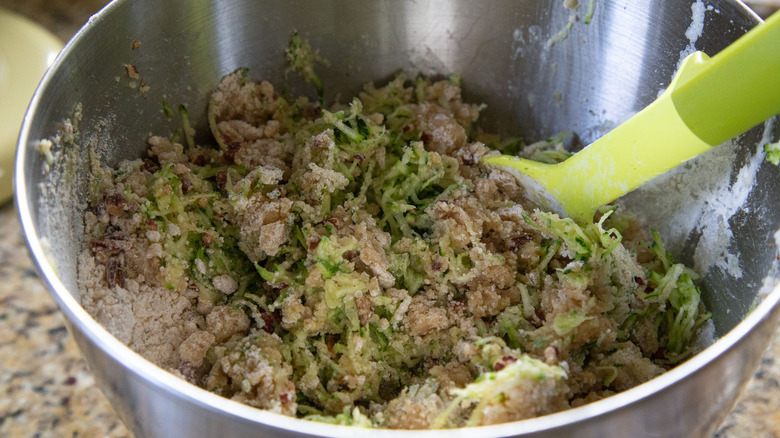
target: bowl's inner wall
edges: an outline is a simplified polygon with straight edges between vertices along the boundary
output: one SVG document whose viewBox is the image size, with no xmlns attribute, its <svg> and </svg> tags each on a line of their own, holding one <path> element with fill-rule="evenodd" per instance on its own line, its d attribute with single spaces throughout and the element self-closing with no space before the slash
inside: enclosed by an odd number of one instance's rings
<svg viewBox="0 0 780 438">
<path fill-rule="evenodd" d="M 25 180 L 32 217 L 40 236 L 47 238 L 56 271 L 70 292 L 77 295 L 76 262 L 80 239 L 78 207 L 84 204 L 88 168 L 84 159 L 75 173 L 80 184 L 42 172 L 42 158 L 36 151 L 35 140 L 55 135 L 59 122 L 69 117 L 77 103 L 82 103 L 81 140 L 96 139 L 102 162 L 113 165 L 123 159 L 141 157 L 149 134 L 168 135 L 181 126 L 178 115 L 169 121 L 162 113 L 163 101 L 171 108 L 185 103 L 203 141 L 209 140 L 205 114 L 208 94 L 222 76 L 238 67 L 249 67 L 253 79 L 265 79 L 292 95 L 315 93 L 293 73 L 288 73 L 283 51 L 292 30 L 298 30 L 330 64 L 319 66 L 328 101 L 355 95 L 364 82 L 391 79 L 398 71 L 461 75 L 465 97 L 471 101 L 488 103 L 481 122 L 486 130 L 518 135 L 534 140 L 570 130 L 585 145 L 651 102 L 670 80 L 683 51 L 691 42 L 685 34 L 692 21 L 691 2 L 645 1 L 599 1 L 591 24 L 575 22 L 566 40 L 549 47 L 546 41 L 569 22 L 569 10 L 537 0 L 389 2 L 339 1 L 274 1 L 136 0 L 111 4 L 111 14 L 99 14 L 70 46 L 40 95 L 27 136 Z M 707 250 L 714 233 L 721 240 L 714 250 L 724 250 L 723 263 L 705 263 L 704 294 L 720 336 L 738 323 L 748 311 L 777 252 L 773 236 L 779 225 L 778 171 L 754 158 L 762 130 L 757 128 L 736 146 L 717 152 L 716 167 L 694 164 L 628 197 L 632 209 L 666 237 L 673 253 L 690 266 Z M 757 19 L 736 3 L 711 1 L 705 15 L 703 32 L 694 45 L 712 56 L 755 24 Z M 747 187 L 735 208 L 716 210 L 707 207 L 735 199 L 734 183 L 757 182 Z M 719 182 L 693 190 L 680 189 L 679 184 L 690 183 L 685 174 Z M 41 197 L 37 184 L 58 179 L 60 192 Z M 129 78 L 125 65 L 136 66 L 140 79 Z M 681 196 L 695 196 L 698 202 L 681 204 Z M 752 164 L 747 175 L 738 174 L 745 163 Z M 708 217 L 726 211 L 721 219 Z M 86 148 L 77 154 L 86 158 Z"/>
</svg>

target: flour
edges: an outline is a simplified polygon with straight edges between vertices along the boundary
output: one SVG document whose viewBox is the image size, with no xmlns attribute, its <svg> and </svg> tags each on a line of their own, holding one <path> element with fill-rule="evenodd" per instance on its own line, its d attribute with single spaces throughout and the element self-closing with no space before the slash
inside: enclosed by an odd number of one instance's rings
<svg viewBox="0 0 780 438">
<path fill-rule="evenodd" d="M 735 279 L 743 278 L 743 271 L 740 262 L 732 248 L 734 235 L 728 222 L 736 213 L 742 211 L 749 195 L 756 183 L 756 174 L 764 159 L 763 146 L 772 141 L 774 119 L 765 122 L 762 138 L 743 166 L 733 176 L 732 169 L 733 161 L 737 159 L 738 144 L 733 141 L 726 142 L 693 161 L 695 172 L 677 169 L 657 179 L 659 186 L 646 186 L 637 191 L 658 201 L 660 205 L 669 205 L 669 209 L 660 208 L 648 213 L 645 221 L 652 224 L 663 222 L 663 217 L 675 217 L 664 231 L 664 236 L 670 242 L 669 246 L 672 251 L 679 254 L 689 238 L 698 239 L 693 251 L 694 268 L 700 273 L 705 275 L 714 267 Z M 705 12 L 721 13 L 717 8 L 698 0 L 691 5 L 691 22 L 685 33 L 689 43 L 680 53 L 677 69 L 686 57 L 696 51 L 696 43 L 704 30 Z M 765 278 L 763 290 L 768 293 L 777 282 L 775 273 Z M 673 197 L 673 201 L 662 202 L 665 197 Z M 674 186 L 674 193 L 668 190 Z M 686 212 L 675 211 L 681 209 Z"/>
<path fill-rule="evenodd" d="M 770 141 L 774 119 L 765 122 L 763 139 L 754 147 L 750 156 L 732 181 L 732 166 L 737 157 L 737 151 L 741 146 L 732 140 L 714 148 L 691 162 L 663 175 L 652 182 L 634 191 L 622 201 L 628 210 L 645 211 L 644 220 L 647 224 L 664 224 L 662 232 L 670 252 L 680 254 L 690 236 L 699 236 L 693 252 L 694 269 L 704 276 L 714 267 L 736 279 L 742 278 L 742 269 L 733 249 L 734 237 L 728 220 L 743 209 L 749 195 L 756 183 L 756 174 L 763 161 L 763 145 Z M 641 209 L 649 203 L 657 208 Z"/>
<path fill-rule="evenodd" d="M 758 304 L 765 297 L 771 293 L 780 282 L 780 264 L 776 259 L 772 264 L 769 271 L 764 279 L 761 287 L 758 292 L 754 306 Z M 780 248 L 780 229 L 774 235 L 775 244 L 776 248 Z"/>
<path fill-rule="evenodd" d="M 699 239 L 693 252 L 694 268 L 703 275 L 716 267 L 735 279 L 742 278 L 743 272 L 738 259 L 731 250 L 734 236 L 729 224 L 729 219 L 742 209 L 755 183 L 755 175 L 763 160 L 763 146 L 772 140 L 773 119 L 765 123 L 763 136 L 752 155 L 731 182 L 731 168 L 733 161 L 737 159 L 737 148 L 741 146 L 730 140 L 694 160 L 696 172 L 690 172 L 679 168 L 656 179 L 657 184 L 649 184 L 637 190 L 638 194 L 628 196 L 627 204 L 639 206 L 633 196 L 640 196 L 643 204 L 652 198 L 660 206 L 669 206 L 646 212 L 646 222 L 654 224 L 667 222 L 670 217 L 674 218 L 664 231 L 664 236 L 670 242 L 669 247 L 673 253 L 680 253 L 690 235 L 698 235 Z M 721 12 L 704 4 L 703 0 L 698 0 L 691 5 L 691 23 L 684 34 L 690 43 L 680 53 L 677 70 L 681 65 L 684 59 L 696 50 L 696 44 L 703 31 L 706 11 Z M 674 186 L 674 193 L 668 190 Z M 670 196 L 675 201 L 667 201 Z"/>
<path fill-rule="evenodd" d="M 701 0 L 697 0 L 691 7 L 692 13 L 692 21 L 685 33 L 686 36 L 689 40 L 691 45 L 695 44 L 695 43 L 701 35 L 704 27 L 705 6 Z"/>
<path fill-rule="evenodd" d="M 701 35 L 703 31 L 704 25 L 705 11 L 712 8 L 707 8 L 701 0 L 697 0 L 691 7 L 692 14 L 691 23 L 685 33 L 686 38 L 689 40 L 689 44 L 680 53 L 680 57 L 677 66 L 678 70 L 683 61 L 687 56 L 696 51 L 695 43 Z"/>
</svg>

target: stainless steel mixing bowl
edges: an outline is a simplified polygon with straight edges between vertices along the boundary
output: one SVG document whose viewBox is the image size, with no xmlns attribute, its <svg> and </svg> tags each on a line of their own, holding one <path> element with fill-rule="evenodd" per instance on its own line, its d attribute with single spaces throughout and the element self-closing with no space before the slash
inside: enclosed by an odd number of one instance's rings
<svg viewBox="0 0 780 438">
<path fill-rule="evenodd" d="M 586 144 L 650 102 L 670 80 L 682 53 L 695 39 L 695 47 L 713 55 L 760 21 L 738 1 L 697 1 L 598 1 L 592 23 L 575 22 L 567 39 L 550 47 L 546 40 L 567 24 L 570 13 L 557 2 L 526 0 L 325 1 L 321 0 L 117 0 L 91 19 L 62 52 L 42 82 L 27 113 L 19 142 L 16 172 L 16 200 L 29 247 L 42 276 L 59 305 L 88 364 L 125 424 L 139 436 L 363 436 L 364 430 L 307 422 L 254 409 L 204 391 L 168 374 L 132 352 L 99 325 L 81 308 L 76 280 L 76 258 L 81 238 L 80 216 L 86 194 L 87 158 L 45 169 L 37 140 L 53 136 L 78 103 L 84 106 L 73 156 L 88 157 L 86 142 L 95 142 L 101 161 L 110 165 L 143 154 L 149 132 L 166 135 L 176 127 L 162 115 L 161 102 L 186 103 L 203 136 L 207 95 L 223 75 L 242 65 L 250 68 L 253 77 L 267 79 L 294 94 L 312 91 L 286 69 L 283 51 L 290 33 L 295 28 L 331 63 L 321 71 L 327 98 L 353 95 L 364 82 L 387 79 L 399 70 L 427 73 L 461 73 L 467 99 L 488 104 L 482 123 L 486 129 L 538 138 L 570 129 Z M 703 436 L 711 433 L 733 403 L 759 359 L 778 320 L 777 233 L 780 223 L 780 171 L 762 161 L 758 143 L 773 136 L 759 127 L 731 146 L 727 145 L 633 194 L 626 202 L 665 236 L 678 259 L 703 269 L 704 300 L 712 311 L 718 341 L 669 373 L 616 396 L 572 410 L 532 420 L 468 430 L 429 432 L 425 436 Z M 374 431 L 373 436 L 412 436 L 414 432 Z M 126 64 L 136 66 L 141 79 L 127 78 Z M 759 290 L 767 296 L 754 307 Z M 695 24 L 704 25 L 700 37 Z"/>
</svg>

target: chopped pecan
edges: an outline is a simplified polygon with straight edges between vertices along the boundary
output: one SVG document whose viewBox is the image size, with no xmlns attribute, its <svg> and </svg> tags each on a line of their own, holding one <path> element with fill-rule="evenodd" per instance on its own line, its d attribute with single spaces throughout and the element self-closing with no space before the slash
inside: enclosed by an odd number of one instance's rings
<svg viewBox="0 0 780 438">
<path fill-rule="evenodd" d="M 364 326 L 368 323 L 369 319 L 373 313 L 373 307 L 371 301 L 365 296 L 355 297 L 355 304 L 358 314 L 359 321 L 362 326 Z"/>
<path fill-rule="evenodd" d="M 190 383 L 197 385 L 198 383 L 198 367 L 188 362 L 184 361 L 180 362 L 179 371 L 184 379 Z"/>
<path fill-rule="evenodd" d="M 181 186 L 182 192 L 183 194 L 187 194 L 191 189 L 193 187 L 193 183 L 186 179 L 182 179 L 181 182 Z"/>
<path fill-rule="evenodd" d="M 125 64 L 125 66 L 127 73 L 128 77 L 132 79 L 139 79 L 140 77 L 139 71 L 135 65 Z"/>
<path fill-rule="evenodd" d="M 104 250 L 111 253 L 128 250 L 130 248 L 131 244 L 127 236 L 116 231 L 107 234 L 98 239 L 93 239 L 90 244 L 93 251 Z"/>
<path fill-rule="evenodd" d="M 157 157 L 148 157 L 143 159 L 143 162 L 141 166 L 141 170 L 146 171 L 150 173 L 154 173 L 160 170 L 161 168 L 159 161 Z"/>
<path fill-rule="evenodd" d="M 276 325 L 278 325 L 281 320 L 281 315 L 278 310 L 272 313 L 268 312 L 262 312 L 262 318 L 264 322 L 263 330 L 270 334 L 274 332 Z"/>
<path fill-rule="evenodd" d="M 339 220 L 333 217 L 330 217 L 326 219 L 322 222 L 329 223 L 335 227 L 338 228 L 339 226 Z"/>
<path fill-rule="evenodd" d="M 517 361 L 515 357 L 506 355 L 508 356 L 504 356 L 498 360 L 494 363 L 493 367 L 495 371 L 499 371 L 504 368 L 508 365 Z"/>
<path fill-rule="evenodd" d="M 217 172 L 216 177 L 216 181 L 217 185 L 220 190 L 224 190 L 227 182 L 227 173 L 223 170 L 221 170 Z"/>
<path fill-rule="evenodd" d="M 113 287 L 117 285 L 124 288 L 125 283 L 125 279 L 123 269 L 122 271 L 119 261 L 115 258 L 111 258 L 106 265 L 105 277 L 109 287 Z"/>
<path fill-rule="evenodd" d="M 114 216 L 119 216 L 123 214 L 126 204 L 125 200 L 123 195 L 119 194 L 116 194 L 109 196 L 105 199 L 106 209 L 109 215 Z"/>
<path fill-rule="evenodd" d="M 335 344 L 336 344 L 338 340 L 338 336 L 334 334 L 330 334 L 326 335 L 326 345 L 329 353 L 332 355 L 334 354 L 333 348 Z"/>
<path fill-rule="evenodd" d="M 223 153 L 223 157 L 227 162 L 231 163 L 235 163 L 235 158 L 237 153 L 241 148 L 240 144 L 236 142 L 232 142 L 228 144 L 228 148 Z"/>
<path fill-rule="evenodd" d="M 523 235 L 521 236 L 514 237 L 509 240 L 508 247 L 511 251 L 519 248 L 524 244 L 534 239 L 531 235 Z"/>
</svg>

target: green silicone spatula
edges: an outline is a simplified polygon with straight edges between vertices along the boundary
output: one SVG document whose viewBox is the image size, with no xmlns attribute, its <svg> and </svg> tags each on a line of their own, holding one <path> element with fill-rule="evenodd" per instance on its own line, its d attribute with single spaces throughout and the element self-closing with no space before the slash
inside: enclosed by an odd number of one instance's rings
<svg viewBox="0 0 780 438">
<path fill-rule="evenodd" d="M 695 52 L 685 59 L 669 87 L 658 99 L 624 123 L 560 164 L 549 165 L 507 155 L 484 158 L 489 164 L 517 171 L 531 198 L 545 208 L 564 213 L 579 223 L 591 222 L 598 208 L 629 192 L 640 185 L 719 144 L 740 134 L 780 112 L 780 11 L 711 58 L 701 52 Z"/>
</svg>

